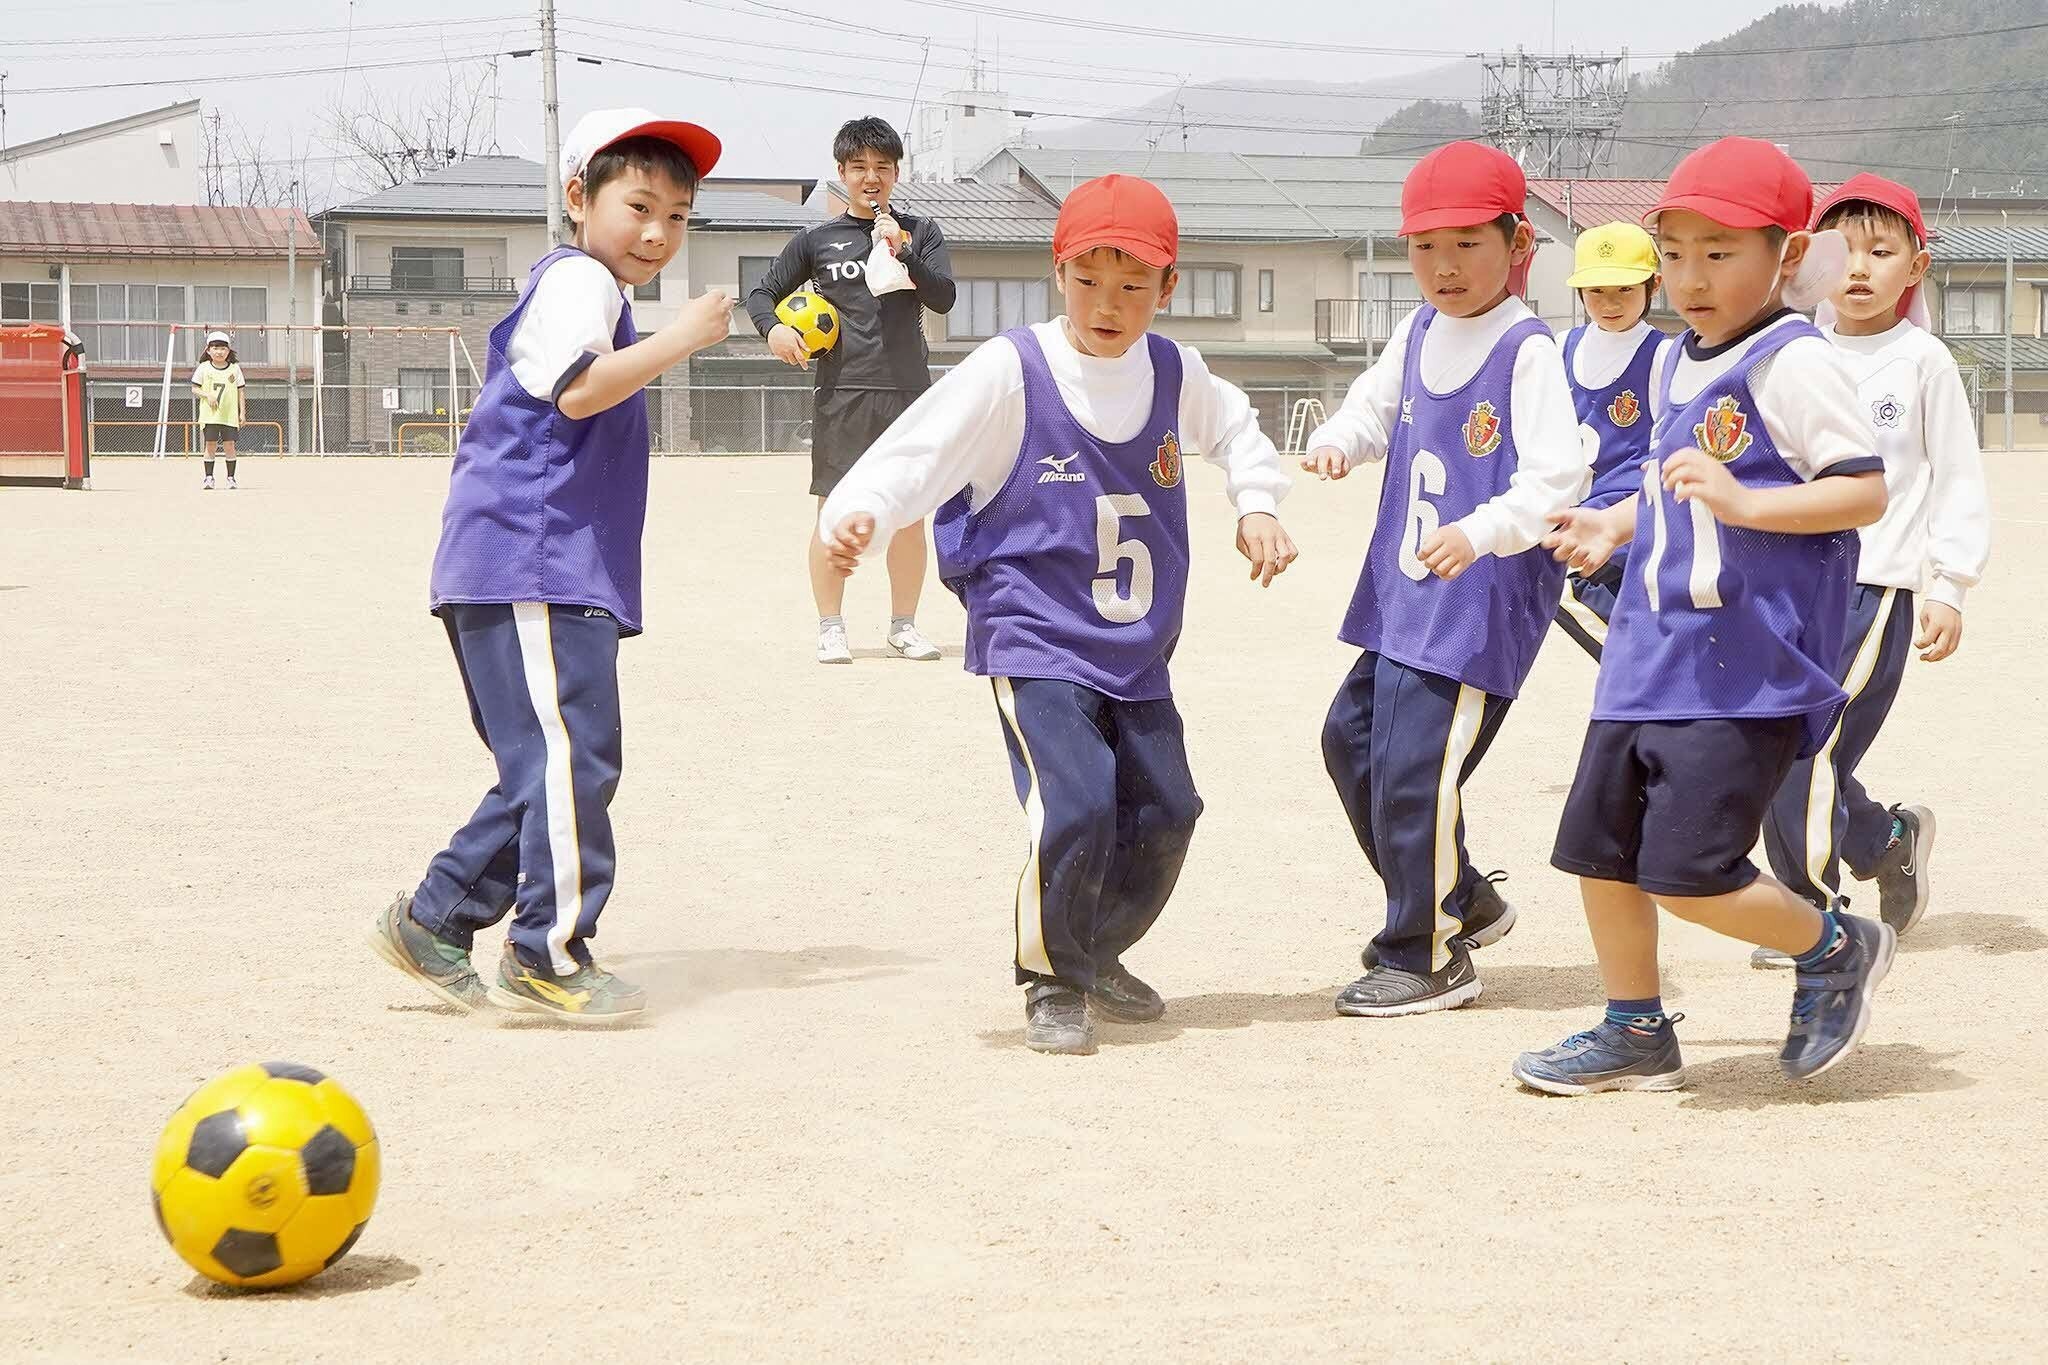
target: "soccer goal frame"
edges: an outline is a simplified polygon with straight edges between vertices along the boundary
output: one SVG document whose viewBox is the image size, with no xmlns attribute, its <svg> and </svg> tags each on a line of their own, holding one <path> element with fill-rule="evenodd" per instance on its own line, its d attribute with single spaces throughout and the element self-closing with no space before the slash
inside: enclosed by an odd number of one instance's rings
<svg viewBox="0 0 2048 1365">
<path fill-rule="evenodd" d="M 383 337 L 403 344 L 407 338 L 435 343 L 433 369 L 445 372 L 446 401 L 429 412 L 406 414 L 393 409 L 390 398 L 398 386 L 378 384 L 386 401 L 375 405 L 359 394 L 365 412 L 383 408 L 392 414 L 376 441 L 354 438 L 339 442 L 343 451 L 388 446 L 393 453 L 404 453 L 408 431 L 426 431 L 428 448 L 446 454 L 455 450 L 467 415 L 460 397 L 481 390 L 482 377 L 460 328 L 446 325 L 292 324 L 204 324 L 175 322 L 159 324 L 161 364 L 153 417 L 130 421 L 95 419 L 91 426 L 153 428 L 147 453 L 157 458 L 199 451 L 203 441 L 196 418 L 174 418 L 174 404 L 185 396 L 193 369 L 204 354 L 204 338 L 210 331 L 225 331 L 245 350 L 251 333 L 264 337 L 263 358 L 239 357 L 246 375 L 252 368 L 269 372 L 248 382 L 286 391 L 284 420 L 251 420 L 245 406 L 243 424 L 271 436 L 270 446 L 285 453 L 324 455 L 335 451 L 329 428 L 330 395 L 341 389 L 345 410 L 357 386 L 345 375 L 335 384 L 327 371 L 328 339 L 338 336 L 370 342 Z M 413 346 L 414 374 L 419 373 L 421 348 Z M 312 397 L 310 414 L 301 414 L 308 386 Z M 300 430 L 309 416 L 311 431 Z M 181 358 L 181 341 L 190 343 Z"/>
</svg>

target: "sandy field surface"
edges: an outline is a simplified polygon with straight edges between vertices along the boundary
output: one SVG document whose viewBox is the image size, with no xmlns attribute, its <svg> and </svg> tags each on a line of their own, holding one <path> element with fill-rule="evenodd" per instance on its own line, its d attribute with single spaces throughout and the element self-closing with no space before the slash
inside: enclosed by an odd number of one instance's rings
<svg viewBox="0 0 2048 1365">
<path fill-rule="evenodd" d="M 2048 577 L 2048 461 L 1991 456 L 1998 547 L 1955 661 L 1915 666 L 1866 776 L 1883 799 L 1926 801 L 1941 815 L 1933 908 L 1903 946 L 1862 1052 L 1818 1083 L 1794 1089 L 1776 1067 L 1792 983 L 1748 968 L 1746 947 L 1666 920 L 1667 1001 L 1684 1014 L 1687 1091 L 1545 1100 L 1508 1080 L 1511 1057 L 1592 1022 L 1602 998 L 1573 882 L 1546 862 L 1591 697 L 1592 665 L 1556 634 L 1466 800 L 1475 860 L 1507 871 L 1521 925 L 1479 958 L 1485 998 L 1457 1013 L 1379 1022 L 1333 1015 L 1381 900 L 1321 769 L 1317 731 L 1351 653 L 1333 637 L 1372 521 L 1373 480 L 1299 487 L 1282 512 L 1304 556 L 1270 591 L 1246 583 L 1217 474 L 1191 474 L 1197 568 L 1175 680 L 1206 811 L 1173 904 L 1129 962 L 1169 997 L 1163 1023 L 1105 1030 L 1095 1058 L 1029 1054 L 1010 972 L 1011 897 L 1025 842 L 987 685 L 960 672 L 961 612 L 934 584 L 922 620 L 949 655 L 937 666 L 885 658 L 881 566 L 852 586 L 855 667 L 820 669 L 800 557 L 809 512 L 799 460 L 672 460 L 656 465 L 646 545 L 649 633 L 622 650 L 627 766 L 615 809 L 621 872 L 597 950 L 651 993 L 647 1027 L 601 1036 L 452 1016 L 370 953 L 364 933 L 492 781 L 425 585 L 448 468 L 441 461 L 243 460 L 240 491 L 201 493 L 197 461 L 102 460 L 92 492 L 0 491 L 0 682 L 8 699 L 0 821 L 15 1001 L 0 1032 L 0 1360 L 316 1361 L 739 1359 L 2040 1360 L 2048 1294 L 2048 1038 L 2042 1006 L 2048 923 L 2036 886 L 2048 783 L 2039 587 Z M 386 1152 L 381 1206 L 350 1258 L 299 1290 L 257 1296 L 214 1290 L 175 1259 L 152 1224 L 146 1180 L 157 1128 L 192 1086 L 237 1063 L 279 1057 L 327 1068 L 362 1099 Z"/>
</svg>

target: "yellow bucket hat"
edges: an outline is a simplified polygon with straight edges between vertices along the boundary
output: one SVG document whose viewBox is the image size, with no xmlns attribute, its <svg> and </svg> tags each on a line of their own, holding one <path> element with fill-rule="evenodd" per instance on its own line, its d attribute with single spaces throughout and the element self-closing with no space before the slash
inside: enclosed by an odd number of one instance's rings
<svg viewBox="0 0 2048 1365">
<path fill-rule="evenodd" d="M 1616 221 L 1590 229 L 1580 235 L 1575 246 L 1575 271 L 1565 282 L 1570 289 L 1643 283 L 1658 273 L 1659 263 L 1655 244 L 1650 234 L 1637 224 Z"/>
</svg>

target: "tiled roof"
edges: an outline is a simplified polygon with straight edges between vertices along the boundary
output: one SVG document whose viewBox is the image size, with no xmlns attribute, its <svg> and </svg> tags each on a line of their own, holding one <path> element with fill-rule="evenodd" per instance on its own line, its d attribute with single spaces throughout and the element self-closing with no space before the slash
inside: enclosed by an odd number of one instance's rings
<svg viewBox="0 0 2048 1365">
<path fill-rule="evenodd" d="M 546 216 L 545 182 L 540 164 L 524 157 L 480 156 L 467 159 L 403 185 L 328 210 L 325 216 L 337 218 L 463 218 L 541 222 Z M 716 229 L 772 228 L 794 230 L 819 220 L 816 210 L 755 190 L 725 189 L 713 178 L 700 186 L 691 215 L 692 226 Z"/>
<path fill-rule="evenodd" d="M 2001 336 L 1969 337 L 1946 336 L 1942 338 L 1957 358 L 1959 364 L 1977 366 L 1986 371 L 1998 371 L 2002 377 L 2005 360 L 2005 338 Z M 2013 364 L 2015 371 L 2048 371 L 2048 339 L 2028 337 L 2015 337 L 2012 342 Z M 1995 386 L 2003 386 L 2001 378 L 1987 382 Z"/>
<path fill-rule="evenodd" d="M 970 180 L 962 181 L 899 181 L 891 201 L 909 213 L 939 217 L 947 241 L 985 245 L 1050 246 L 1059 206 L 1026 187 L 985 184 Z"/>
<path fill-rule="evenodd" d="M 1109 173 L 1140 175 L 1158 185 L 1175 206 L 1183 237 L 1196 240 L 1272 242 L 1361 238 L 1372 233 L 1391 237 L 1398 227 L 1400 186 L 1415 158 L 1308 155 L 1228 154 L 1015 147 L 1005 149 L 1034 184 L 1058 199 L 1073 185 Z"/>
<path fill-rule="evenodd" d="M 1987 227 L 1953 227 L 1937 229 L 1932 250 L 1935 264 L 2004 262 L 2009 244 L 2014 261 L 2034 265 L 2048 261 L 2048 227 Z"/>
<path fill-rule="evenodd" d="M 32 256 L 48 259 L 80 258 L 163 257 L 219 259 L 283 259 L 287 254 L 287 240 L 295 231 L 300 254 L 317 255 L 321 245 L 304 214 L 295 209 L 239 206 L 151 205 L 0 201 L 0 256 Z"/>
<path fill-rule="evenodd" d="M 1667 182 L 1661 179 L 1531 179 L 1528 184 L 1529 195 L 1563 215 L 1568 198 L 1571 208 L 1568 220 L 1579 230 L 1614 221 L 1637 222 L 1655 206 Z M 1839 181 L 1814 184 L 1816 205 L 1839 186 Z"/>
</svg>

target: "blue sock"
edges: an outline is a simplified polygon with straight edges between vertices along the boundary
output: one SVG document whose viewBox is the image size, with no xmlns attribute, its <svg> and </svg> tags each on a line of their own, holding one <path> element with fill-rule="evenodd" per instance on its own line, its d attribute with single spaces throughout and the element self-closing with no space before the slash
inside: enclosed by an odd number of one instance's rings
<svg viewBox="0 0 2048 1365">
<path fill-rule="evenodd" d="M 1815 945 L 1804 953 L 1795 956 L 1794 961 L 1798 970 L 1811 972 L 1819 968 L 1845 935 L 1834 911 L 1821 912 L 1821 932 Z"/>
<path fill-rule="evenodd" d="M 1660 996 L 1643 999 L 1620 1000 L 1608 999 L 1606 1009 L 1606 1021 L 1646 1031 L 1652 1031 L 1668 1022 Z"/>
</svg>

